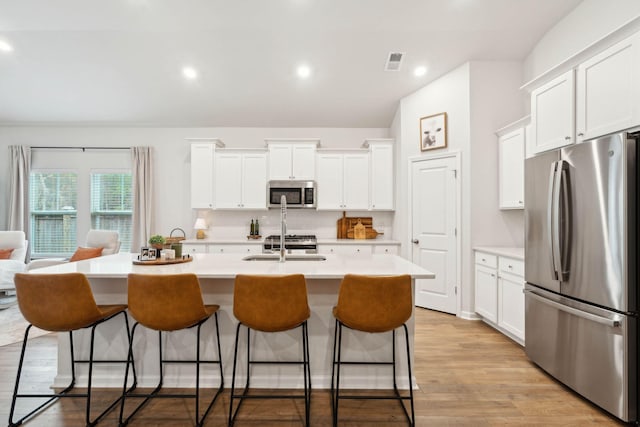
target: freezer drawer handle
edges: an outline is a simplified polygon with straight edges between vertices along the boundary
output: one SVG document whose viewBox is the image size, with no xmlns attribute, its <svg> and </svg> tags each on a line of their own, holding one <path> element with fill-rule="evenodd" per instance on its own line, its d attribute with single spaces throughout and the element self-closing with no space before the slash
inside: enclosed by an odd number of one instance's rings
<svg viewBox="0 0 640 427">
<path fill-rule="evenodd" d="M 611 327 L 620 327 L 621 324 L 620 320 L 614 320 L 582 311 L 556 302 L 539 295 L 532 291 L 528 290 L 523 291 L 530 296 L 538 301 L 573 315 L 595 322 Z"/>
</svg>

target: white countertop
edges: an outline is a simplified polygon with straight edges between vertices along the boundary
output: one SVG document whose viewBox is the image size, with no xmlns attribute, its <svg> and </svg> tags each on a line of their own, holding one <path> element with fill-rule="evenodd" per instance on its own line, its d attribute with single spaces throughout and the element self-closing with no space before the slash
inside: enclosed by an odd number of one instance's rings
<svg viewBox="0 0 640 427">
<path fill-rule="evenodd" d="M 238 273 L 268 275 L 302 274 L 309 279 L 340 279 L 347 274 L 378 275 L 395 275 L 410 274 L 412 278 L 427 279 L 435 278 L 435 274 L 396 255 L 366 255 L 350 256 L 327 253 L 325 261 L 289 261 L 282 263 L 275 261 L 243 261 L 244 254 L 194 254 L 192 262 L 164 265 L 133 265 L 132 260 L 136 259 L 138 254 L 121 253 L 87 260 L 56 265 L 30 271 L 35 274 L 81 272 L 89 278 L 125 278 L 129 273 L 150 274 L 166 274 L 195 273 L 199 278 L 218 279 L 234 278 Z"/>
<path fill-rule="evenodd" d="M 477 251 L 488 253 L 500 256 L 504 256 L 522 260 L 524 260 L 524 248 L 520 247 L 502 247 L 482 246 L 473 247 L 476 252 Z"/>
<path fill-rule="evenodd" d="M 317 244 L 322 245 L 322 244 L 341 245 L 357 245 L 361 244 L 372 245 L 394 245 L 399 246 L 402 242 L 395 240 L 373 239 L 355 240 L 357 239 L 347 239 L 317 238 Z M 233 239 L 230 238 L 226 239 L 187 239 L 182 241 L 183 244 L 213 244 L 211 245 L 220 244 L 263 244 L 264 239 Z"/>
</svg>

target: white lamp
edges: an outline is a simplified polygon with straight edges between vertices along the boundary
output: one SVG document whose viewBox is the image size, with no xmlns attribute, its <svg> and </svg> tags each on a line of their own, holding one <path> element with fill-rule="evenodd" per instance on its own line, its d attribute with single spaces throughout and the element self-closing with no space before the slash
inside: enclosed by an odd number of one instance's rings
<svg viewBox="0 0 640 427">
<path fill-rule="evenodd" d="M 194 225 L 194 229 L 197 230 L 196 238 L 199 239 L 204 239 L 205 235 L 204 230 L 206 230 L 208 227 L 206 223 L 204 218 L 197 218 L 195 223 Z"/>
</svg>

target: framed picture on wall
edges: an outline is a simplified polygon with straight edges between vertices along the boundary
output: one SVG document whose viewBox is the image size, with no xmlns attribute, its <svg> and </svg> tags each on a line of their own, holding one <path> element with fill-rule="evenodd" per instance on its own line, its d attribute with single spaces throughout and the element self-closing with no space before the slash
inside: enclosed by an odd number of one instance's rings
<svg viewBox="0 0 640 427">
<path fill-rule="evenodd" d="M 420 147 L 421 151 L 425 151 L 434 149 L 445 148 L 447 145 L 447 112 L 436 114 L 420 118 Z"/>
</svg>

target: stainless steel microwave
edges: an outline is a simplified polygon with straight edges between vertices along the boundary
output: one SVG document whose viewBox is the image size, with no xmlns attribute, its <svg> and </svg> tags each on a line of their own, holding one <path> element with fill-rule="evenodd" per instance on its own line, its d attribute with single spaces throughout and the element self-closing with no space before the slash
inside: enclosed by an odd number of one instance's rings
<svg viewBox="0 0 640 427">
<path fill-rule="evenodd" d="M 281 195 L 285 196 L 288 208 L 316 208 L 316 198 L 317 194 L 315 181 L 269 181 L 267 193 L 268 205 L 269 208 L 281 208 Z"/>
</svg>

